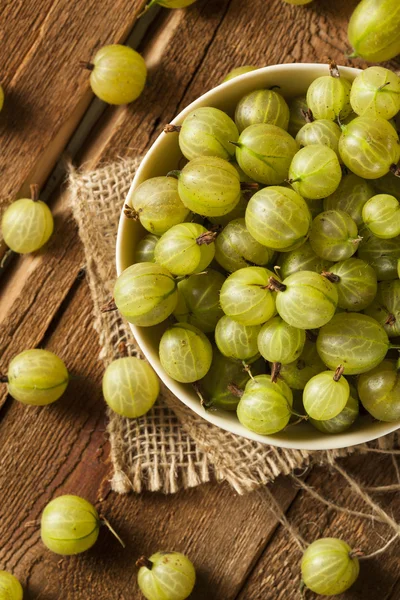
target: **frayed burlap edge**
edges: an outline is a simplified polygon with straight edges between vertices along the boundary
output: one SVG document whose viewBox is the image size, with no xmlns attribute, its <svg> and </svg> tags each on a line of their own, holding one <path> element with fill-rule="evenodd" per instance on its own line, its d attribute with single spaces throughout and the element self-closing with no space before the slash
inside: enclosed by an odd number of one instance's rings
<svg viewBox="0 0 400 600">
<path fill-rule="evenodd" d="M 172 493 L 207 482 L 213 477 L 220 481 L 225 480 L 241 495 L 278 477 L 306 467 L 312 462 L 329 463 L 350 453 L 369 451 L 367 446 L 324 452 L 313 452 L 282 449 L 263 445 L 219 429 L 201 418 L 178 400 L 169 390 L 162 386 L 160 397 L 154 408 L 147 415 L 135 420 L 124 419 L 109 410 L 108 434 L 110 438 L 113 469 L 112 488 L 121 494 L 130 491 L 140 492 L 146 490 Z M 120 343 L 124 341 L 131 355 L 140 355 L 140 351 L 132 337 L 129 327 L 117 313 L 101 313 L 101 307 L 109 300 L 115 277 L 115 242 L 120 211 L 139 163 L 139 158 L 112 163 L 90 172 L 78 171 L 71 167 L 69 177 L 71 204 L 85 252 L 87 277 L 94 305 L 94 326 L 99 335 L 101 350 L 100 357 L 106 365 L 119 356 Z M 393 447 L 394 436 L 389 436 L 378 443 L 382 447 Z"/>
</svg>

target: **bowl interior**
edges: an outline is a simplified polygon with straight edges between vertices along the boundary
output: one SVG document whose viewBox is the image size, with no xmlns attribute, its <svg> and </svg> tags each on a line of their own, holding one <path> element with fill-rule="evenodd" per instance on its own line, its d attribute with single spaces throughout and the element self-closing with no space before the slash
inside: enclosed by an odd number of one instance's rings
<svg viewBox="0 0 400 600">
<path fill-rule="evenodd" d="M 208 421 L 230 432 L 264 443 L 287 448 L 317 450 L 335 449 L 363 443 L 380 437 L 397 429 L 400 423 L 390 423 L 374 422 L 367 416 L 360 417 L 350 430 L 342 434 L 331 436 L 323 434 L 307 423 L 289 427 L 285 430 L 272 436 L 260 436 L 244 428 L 236 418 L 236 414 L 222 411 L 206 412 L 201 406 L 198 398 L 191 386 L 178 383 L 170 378 L 163 369 L 159 361 L 158 350 L 159 341 L 165 326 L 161 325 L 149 328 L 141 328 L 131 325 L 132 332 L 146 357 L 159 376 L 176 396 L 198 414 Z M 242 75 L 211 90 L 192 103 L 175 118 L 172 123 L 177 125 L 181 124 L 188 113 L 197 108 L 204 106 L 217 107 L 233 116 L 236 105 L 242 96 L 257 89 L 279 86 L 279 92 L 287 99 L 304 94 L 311 83 L 317 77 L 329 74 L 327 65 L 315 64 L 288 64 L 267 67 Z M 168 134 L 162 133 L 147 153 L 136 174 L 126 200 L 128 202 L 135 188 L 148 178 L 163 175 L 178 167 L 183 158 L 179 148 L 177 134 Z M 127 219 L 122 212 L 119 226 L 117 242 L 117 269 L 118 275 L 134 262 L 135 249 L 138 242 L 147 232 L 137 222 Z M 340 73 L 351 81 L 361 70 L 347 67 L 340 67 Z"/>
</svg>

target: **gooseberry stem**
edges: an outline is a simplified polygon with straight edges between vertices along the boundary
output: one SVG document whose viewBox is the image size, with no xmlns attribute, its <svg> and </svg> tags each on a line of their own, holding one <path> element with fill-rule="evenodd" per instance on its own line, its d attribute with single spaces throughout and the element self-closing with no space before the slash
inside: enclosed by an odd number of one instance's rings
<svg viewBox="0 0 400 600">
<path fill-rule="evenodd" d="M 94 70 L 95 66 L 94 64 L 87 61 L 79 61 L 79 66 L 87 70 L 92 71 Z"/>
<path fill-rule="evenodd" d="M 343 365 L 339 365 L 335 371 L 333 379 L 336 382 L 338 382 L 343 374 L 344 372 L 344 367 Z"/>
<path fill-rule="evenodd" d="M 240 398 L 243 396 L 244 392 L 245 391 L 240 388 L 234 383 L 231 383 L 227 385 L 227 387 L 228 391 L 234 396 L 238 398 Z"/>
<path fill-rule="evenodd" d="M 236 147 L 241 148 L 242 146 L 242 144 L 237 142 L 230 141 L 228 142 Z"/>
<path fill-rule="evenodd" d="M 169 177 L 177 179 L 179 179 L 179 178 L 181 171 L 179 170 L 173 170 L 169 172 L 168 172 L 166 176 Z"/>
<path fill-rule="evenodd" d="M 395 349 L 400 350 L 400 345 L 393 344 L 389 344 L 389 349 Z"/>
<path fill-rule="evenodd" d="M 250 367 L 243 359 L 242 363 L 244 368 L 244 371 L 248 373 L 249 377 L 253 380 L 254 380 L 254 378 L 251 371 Z"/>
<path fill-rule="evenodd" d="M 280 375 L 281 370 L 282 366 L 282 363 L 278 362 L 274 362 L 272 366 L 271 373 L 271 382 L 276 383 Z"/>
<path fill-rule="evenodd" d="M 325 271 L 322 271 L 321 275 L 331 282 L 332 283 L 339 283 L 341 279 L 340 276 L 337 275 L 333 273 Z"/>
<path fill-rule="evenodd" d="M 355 245 L 360 243 L 361 242 L 363 238 L 362 236 L 358 236 L 357 238 L 349 238 L 349 241 Z"/>
<path fill-rule="evenodd" d="M 269 277 L 268 282 L 269 282 L 267 288 L 273 291 L 278 292 L 284 292 L 287 288 L 287 286 L 273 277 Z"/>
<path fill-rule="evenodd" d="M 9 379 L 8 381 L 8 376 L 6 375 L 0 374 L 0 383 L 8 383 Z"/>
<path fill-rule="evenodd" d="M 380 91 L 388 85 L 391 83 L 389 81 L 385 83 L 378 87 L 377 91 Z"/>
<path fill-rule="evenodd" d="M 258 183 L 254 182 L 241 182 L 240 186 L 242 191 L 258 191 L 260 187 Z"/>
<path fill-rule="evenodd" d="M 396 177 L 400 177 L 400 165 L 398 164 L 393 164 L 390 166 L 390 170 Z"/>
<path fill-rule="evenodd" d="M 120 537 L 113 528 L 107 519 L 103 516 L 101 516 L 100 519 L 101 523 L 105 525 L 116 538 L 122 546 L 124 549 L 126 546 L 125 544 Z"/>
<path fill-rule="evenodd" d="M 390 313 L 389 314 L 385 322 L 385 325 L 388 325 L 393 327 L 396 323 L 396 318 L 394 314 Z"/>
<path fill-rule="evenodd" d="M 335 61 L 331 60 L 329 60 L 329 67 L 330 75 L 335 78 L 340 78 L 340 73 L 337 65 Z"/>
<path fill-rule="evenodd" d="M 307 111 L 306 111 L 302 109 L 301 111 L 303 115 L 306 122 L 307 123 L 311 123 L 315 120 L 311 109 L 309 107 Z"/>
<path fill-rule="evenodd" d="M 132 208 L 127 204 L 125 204 L 124 207 L 124 214 L 128 219 L 137 221 L 138 219 L 139 221 L 139 212 Z"/>
<path fill-rule="evenodd" d="M 182 126 L 175 125 L 171 124 L 167 124 L 163 129 L 164 133 L 178 133 L 181 131 L 182 127 Z"/>
<path fill-rule="evenodd" d="M 200 400 L 200 404 L 204 409 L 208 408 L 208 406 L 203 396 L 202 391 L 201 391 L 199 382 L 193 382 L 192 386 Z"/>
<path fill-rule="evenodd" d="M 219 228 L 217 229 L 212 228 L 212 229 L 203 233 L 199 236 L 196 239 L 196 244 L 200 246 L 205 245 L 209 245 L 214 242 L 219 232 Z"/>
<path fill-rule="evenodd" d="M 102 306 L 101 311 L 103 313 L 112 312 L 118 309 L 113 298 L 109 301 L 109 302 Z"/>
<path fill-rule="evenodd" d="M 136 561 L 136 566 L 139 568 L 144 567 L 150 570 L 152 570 L 153 566 L 153 564 L 147 557 L 143 556 Z"/>
<path fill-rule="evenodd" d="M 37 202 L 39 199 L 39 185 L 37 184 L 31 184 L 30 186 L 31 198 L 33 202 Z"/>
</svg>

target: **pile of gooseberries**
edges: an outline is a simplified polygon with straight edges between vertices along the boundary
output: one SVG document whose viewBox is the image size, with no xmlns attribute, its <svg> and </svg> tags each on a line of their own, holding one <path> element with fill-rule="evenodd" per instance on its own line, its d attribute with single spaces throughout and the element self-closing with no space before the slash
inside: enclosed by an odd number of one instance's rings
<svg viewBox="0 0 400 600">
<path fill-rule="evenodd" d="M 255 90 L 240 99 L 232 115 L 208 106 L 191 111 L 180 125 L 169 125 L 164 129 L 186 158 L 181 169 L 142 182 L 131 195 L 124 216 L 139 220 L 147 233 L 136 247 L 136 262 L 122 273 L 115 284 L 114 301 L 121 314 L 137 327 L 158 326 L 160 363 L 172 380 L 193 385 L 205 409 L 236 411 L 242 426 L 260 435 L 273 435 L 292 425 L 297 412 L 324 434 L 339 434 L 353 425 L 359 415 L 359 400 L 375 420 L 394 421 L 399 419 L 399 402 L 392 390 L 400 386 L 396 360 L 400 323 L 399 289 L 400 229 L 399 138 L 391 120 L 400 110 L 400 77 L 381 66 L 368 68 L 350 82 L 332 62 L 326 75 L 313 80 L 305 96 L 288 100 L 275 88 Z M 118 397 L 119 409 L 127 403 L 124 385 L 116 387 L 122 362 L 108 368 L 118 373 L 110 394 Z M 157 386 L 147 384 L 148 401 L 142 408 L 153 404 Z M 301 410 L 293 410 L 293 389 L 302 396 Z"/>
</svg>

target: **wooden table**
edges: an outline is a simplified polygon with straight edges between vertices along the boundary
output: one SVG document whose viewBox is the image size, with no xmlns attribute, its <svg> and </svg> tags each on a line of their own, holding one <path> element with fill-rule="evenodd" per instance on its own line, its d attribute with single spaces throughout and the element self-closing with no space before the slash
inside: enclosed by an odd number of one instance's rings
<svg viewBox="0 0 400 600">
<path fill-rule="evenodd" d="M 92 168 L 102 162 L 144 151 L 167 123 L 183 107 L 221 80 L 231 68 L 244 64 L 265 65 L 278 63 L 323 61 L 327 56 L 350 65 L 343 56 L 347 49 L 346 24 L 357 0 L 318 0 L 306 7 L 292 7 L 279 0 L 202 0 L 185 11 L 156 10 L 135 25 L 136 17 L 145 2 L 140 0 L 3 0 L 0 10 L 1 40 L 0 80 L 6 90 L 6 106 L 0 117 L 0 197 L 3 205 L 26 193 L 30 182 L 39 182 L 55 216 L 56 231 L 47 249 L 32 256 L 8 256 L 1 276 L 0 319 L 0 367 L 4 372 L 11 357 L 23 349 L 38 346 L 51 349 L 63 357 L 74 377 L 63 399 L 47 409 L 27 408 L 7 397 L 4 387 L 0 398 L 0 567 L 14 572 L 25 585 L 25 598 L 43 600 L 62 599 L 139 599 L 134 562 L 138 555 L 166 548 L 186 552 L 197 566 L 198 582 L 191 598 L 199 600 L 290 600 L 298 598 L 299 552 L 290 536 L 269 511 L 267 496 L 261 491 L 239 498 L 227 485 L 214 483 L 168 497 L 158 494 L 119 496 L 109 491 L 108 480 L 110 469 L 101 386 L 102 365 L 98 358 L 98 339 L 92 325 L 90 293 L 82 271 L 85 259 L 62 182 L 65 177 L 65 155 L 73 156 L 76 163 Z M 96 503 L 128 544 L 124 551 L 107 531 L 102 531 L 97 545 L 86 554 L 62 560 L 42 547 L 37 524 L 44 506 L 52 498 L 63 493 L 77 493 Z M 127 107 L 109 107 L 91 98 L 87 73 L 78 69 L 79 60 L 88 60 L 102 44 L 128 41 L 141 50 L 149 68 L 149 82 L 141 99 Z M 300 492 L 288 479 L 278 481 L 270 488 L 292 521 L 309 541 L 321 535 L 339 535 L 358 546 L 373 550 L 382 545 L 382 528 L 330 509 Z M 385 556 L 365 564 L 357 584 L 341 599 L 396 600 L 400 599 L 400 573 L 397 544 Z M 363 505 L 351 498 L 342 480 L 322 468 L 314 468 L 307 476 L 308 483 L 333 500 L 359 510 Z M 347 465 L 371 485 L 383 485 L 393 481 L 393 466 L 387 458 L 372 460 L 370 456 L 348 459 Z M 398 506 L 394 494 L 381 498 L 385 507 L 394 513 Z"/>
</svg>

